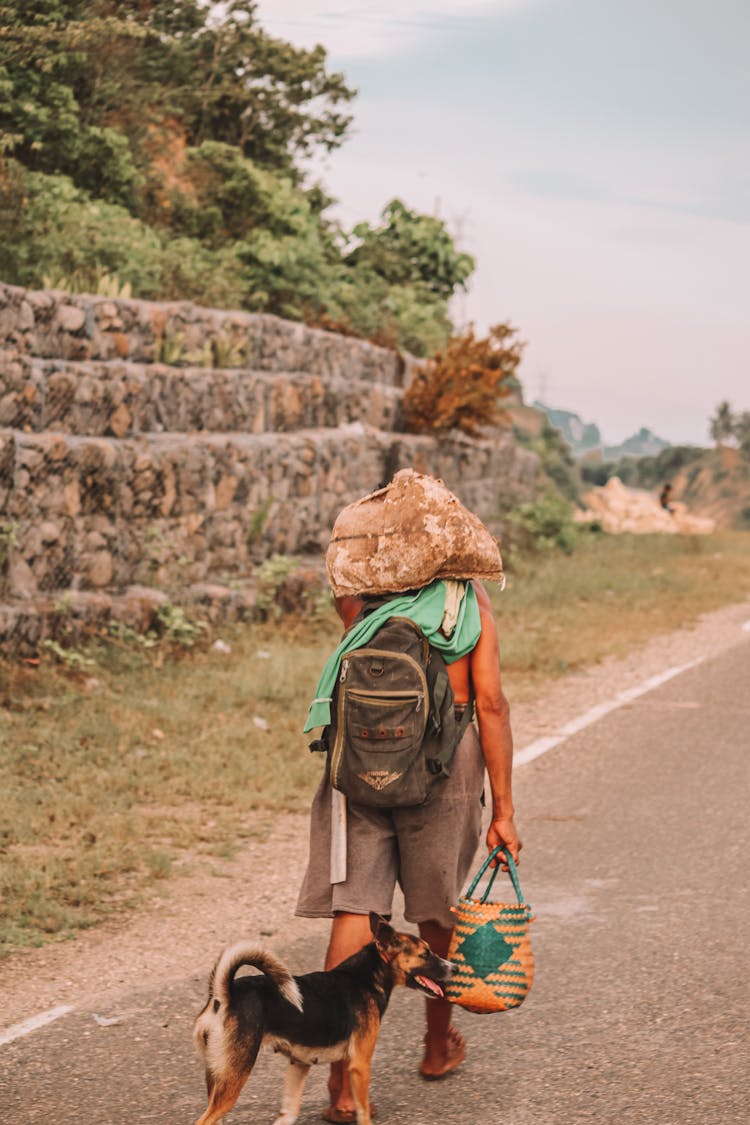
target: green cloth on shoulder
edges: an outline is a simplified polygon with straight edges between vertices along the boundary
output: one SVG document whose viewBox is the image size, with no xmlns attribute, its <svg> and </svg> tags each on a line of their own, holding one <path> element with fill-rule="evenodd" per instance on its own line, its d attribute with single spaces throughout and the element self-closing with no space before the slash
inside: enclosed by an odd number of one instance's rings
<svg viewBox="0 0 750 1125">
<path fill-rule="evenodd" d="M 431 644 L 440 651 L 449 665 L 474 649 L 481 632 L 480 614 L 475 591 L 471 583 L 467 583 L 465 594 L 461 601 L 456 625 L 449 638 L 440 632 L 445 607 L 446 585 L 440 580 L 416 592 L 396 597 L 374 610 L 349 630 L 327 662 L 319 681 L 315 697 L 310 707 L 304 731 L 330 724 L 330 706 L 341 661 L 348 651 L 364 646 L 390 617 L 397 616 L 407 617 L 419 626 Z"/>
</svg>

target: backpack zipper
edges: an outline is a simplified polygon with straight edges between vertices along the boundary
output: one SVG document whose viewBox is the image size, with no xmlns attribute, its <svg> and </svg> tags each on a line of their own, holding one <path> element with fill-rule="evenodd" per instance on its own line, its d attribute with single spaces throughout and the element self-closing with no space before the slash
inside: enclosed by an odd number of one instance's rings
<svg viewBox="0 0 750 1125">
<path fill-rule="evenodd" d="M 349 698 L 370 702 L 374 700 L 380 700 L 383 706 L 395 706 L 411 699 L 416 701 L 415 712 L 420 713 L 424 696 L 420 692 L 414 691 L 388 692 L 385 698 L 383 692 L 363 689 L 350 689 L 348 693 Z"/>
<path fill-rule="evenodd" d="M 338 694 L 337 709 L 337 715 L 336 736 L 331 753 L 329 776 L 330 782 L 334 789 L 338 787 L 338 777 L 343 747 L 343 735 L 344 717 L 343 713 L 344 691 L 341 687 Z M 342 684 L 345 679 L 348 668 L 348 661 L 343 661 L 339 683 Z"/>
</svg>

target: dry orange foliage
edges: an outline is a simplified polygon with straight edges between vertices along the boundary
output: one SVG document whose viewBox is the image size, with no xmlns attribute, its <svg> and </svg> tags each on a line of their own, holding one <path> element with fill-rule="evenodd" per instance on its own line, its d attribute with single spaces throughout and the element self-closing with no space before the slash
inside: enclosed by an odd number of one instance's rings
<svg viewBox="0 0 750 1125">
<path fill-rule="evenodd" d="M 416 372 L 403 400 L 404 417 L 407 430 L 417 433 L 440 432 L 456 429 L 475 438 L 483 427 L 505 423 L 509 418 L 499 403 L 514 393 L 516 370 L 521 360 L 525 343 L 517 339 L 517 330 L 508 323 L 492 326 L 487 337 L 477 338 L 471 325 L 464 335 L 452 337 L 444 348 Z"/>
</svg>

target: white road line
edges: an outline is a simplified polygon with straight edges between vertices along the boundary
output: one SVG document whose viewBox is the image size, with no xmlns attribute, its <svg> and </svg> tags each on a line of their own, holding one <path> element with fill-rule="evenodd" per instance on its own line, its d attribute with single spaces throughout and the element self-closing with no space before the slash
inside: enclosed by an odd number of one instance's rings
<svg viewBox="0 0 750 1125">
<path fill-rule="evenodd" d="M 624 690 L 611 700 L 597 705 L 567 723 L 554 734 L 539 738 L 514 755 L 514 767 L 525 765 L 553 749 L 568 738 L 589 726 L 613 711 L 686 671 L 700 664 L 705 657 L 701 657 L 682 665 L 672 667 L 663 672 L 651 677 L 635 687 Z"/>
<path fill-rule="evenodd" d="M 73 1006 L 67 1005 L 62 1005 L 39 1014 L 21 1023 L 11 1026 L 4 1032 L 0 1032 L 0 1046 L 11 1042 L 16 1039 L 26 1035 L 50 1023 L 74 1010 Z"/>
</svg>

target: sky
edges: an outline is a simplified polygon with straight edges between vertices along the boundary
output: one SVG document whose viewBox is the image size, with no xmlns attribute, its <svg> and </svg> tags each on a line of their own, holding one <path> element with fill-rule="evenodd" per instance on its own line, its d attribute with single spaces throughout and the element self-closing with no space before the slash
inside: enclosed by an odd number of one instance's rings
<svg viewBox="0 0 750 1125">
<path fill-rule="evenodd" d="M 418 210 L 441 215 L 459 245 L 478 260 L 468 293 L 454 301 L 453 321 L 482 329 L 510 319 L 528 345 L 520 373 L 526 399 L 574 411 L 600 427 L 604 441 L 616 444 L 645 425 L 669 442 L 709 444 L 708 420 L 724 398 L 737 410 L 750 410 L 750 4 L 745 0 L 416 0 L 258 0 L 258 18 L 271 33 L 302 46 L 325 45 L 330 69 L 343 71 L 357 91 L 351 137 L 315 169 L 338 202 L 334 212 L 347 227 L 364 218 L 373 221 L 394 196 Z"/>
</svg>

